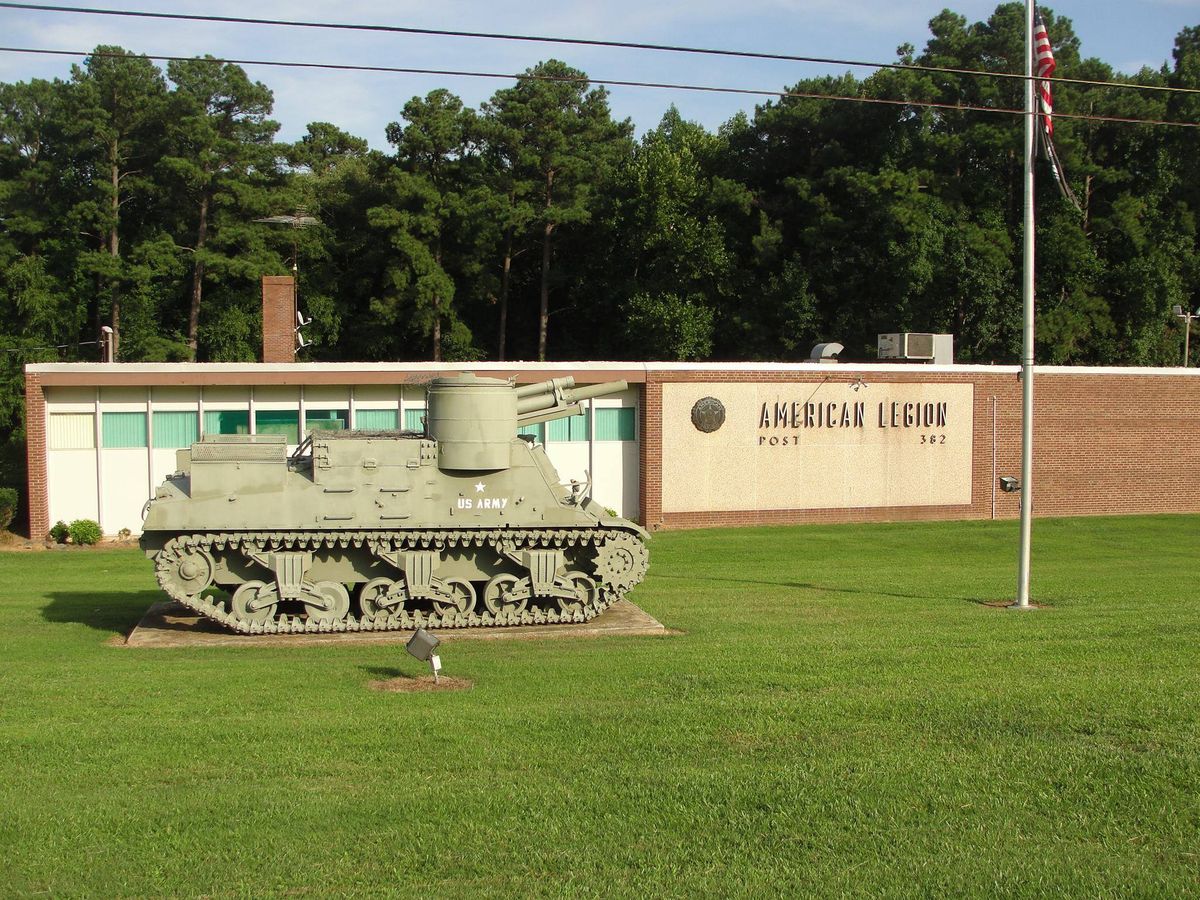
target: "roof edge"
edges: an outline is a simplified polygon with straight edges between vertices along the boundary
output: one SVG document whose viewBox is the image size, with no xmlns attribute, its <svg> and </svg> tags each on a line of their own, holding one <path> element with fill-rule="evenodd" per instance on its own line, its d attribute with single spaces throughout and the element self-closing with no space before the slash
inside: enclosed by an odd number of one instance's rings
<svg viewBox="0 0 1200 900">
<path fill-rule="evenodd" d="M 511 361 L 442 362 L 232 363 L 30 363 L 25 366 L 26 373 L 42 375 L 148 376 L 227 375 L 264 376 L 323 374 L 344 376 L 359 373 L 367 375 L 430 375 L 462 371 L 552 373 L 564 371 L 605 373 L 616 372 L 644 377 L 656 372 L 821 372 L 856 371 L 943 374 L 1017 374 L 1021 369 L 1018 365 L 851 362 L 828 363 L 808 362 L 711 362 L 535 361 L 515 360 Z M 1200 377 L 1200 368 L 1115 366 L 1057 366 L 1037 365 L 1034 369 L 1036 375 L 1108 375 Z"/>
</svg>

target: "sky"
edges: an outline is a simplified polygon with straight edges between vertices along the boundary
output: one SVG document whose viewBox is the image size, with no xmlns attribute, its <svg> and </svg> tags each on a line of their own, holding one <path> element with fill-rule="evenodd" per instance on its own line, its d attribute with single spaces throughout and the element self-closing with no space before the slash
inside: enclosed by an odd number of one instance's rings
<svg viewBox="0 0 1200 900">
<path fill-rule="evenodd" d="M 882 62 L 894 62 L 896 47 L 909 42 L 920 51 L 928 37 L 927 21 L 947 6 L 972 21 L 984 20 L 996 8 L 996 0 L 785 0 L 614 0 L 594 3 L 456 0 L 434 3 L 405 0 L 344 0 L 334 3 L 299 0 L 261 0 L 253 4 L 228 0 L 58 0 L 59 4 L 118 9 L 413 27 L 667 44 Z M 210 55 L 225 58 L 341 63 L 518 74 L 548 58 L 560 58 L 593 78 L 681 83 L 773 91 L 809 77 L 850 71 L 844 66 L 742 60 L 656 52 L 472 39 L 126 18 L 0 8 L 0 44 L 10 48 L 40 48 L 80 52 L 74 59 L 0 51 L 0 82 L 69 77 L 70 66 L 98 44 L 114 44 L 144 55 Z M 385 129 L 409 99 L 444 86 L 475 108 L 512 79 L 285 69 L 246 65 L 247 73 L 273 90 L 280 140 L 298 140 L 309 122 L 326 120 L 386 151 Z M 1200 0 L 1061 0 L 1046 7 L 1072 20 L 1084 56 L 1098 57 L 1126 74 L 1170 62 L 1174 38 L 1183 27 L 1200 25 Z M 612 87 L 609 100 L 615 119 L 631 118 L 639 134 L 655 126 L 672 103 L 687 118 L 714 130 L 740 110 L 749 114 L 768 97 L 725 95 L 677 90 Z M 871 69 L 854 69 L 865 78 Z"/>
</svg>

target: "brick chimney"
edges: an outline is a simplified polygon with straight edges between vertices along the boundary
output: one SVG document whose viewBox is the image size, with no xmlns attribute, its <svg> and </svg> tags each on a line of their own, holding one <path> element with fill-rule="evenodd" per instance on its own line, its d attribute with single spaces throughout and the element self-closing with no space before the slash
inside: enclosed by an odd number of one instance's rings
<svg viewBox="0 0 1200 900">
<path fill-rule="evenodd" d="M 262 362 L 267 363 L 292 363 L 295 359 L 296 298 L 294 276 L 262 276 L 262 331 L 263 343 Z"/>
</svg>

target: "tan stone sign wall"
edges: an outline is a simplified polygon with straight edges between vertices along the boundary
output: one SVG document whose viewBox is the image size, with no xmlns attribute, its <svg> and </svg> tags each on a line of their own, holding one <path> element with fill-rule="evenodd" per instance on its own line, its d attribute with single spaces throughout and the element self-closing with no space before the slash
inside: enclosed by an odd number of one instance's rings
<svg viewBox="0 0 1200 900">
<path fill-rule="evenodd" d="M 662 407 L 662 509 L 664 513 L 721 511 L 966 505 L 971 503 L 974 386 L 970 384 L 918 383 L 794 383 L 664 383 Z"/>
</svg>

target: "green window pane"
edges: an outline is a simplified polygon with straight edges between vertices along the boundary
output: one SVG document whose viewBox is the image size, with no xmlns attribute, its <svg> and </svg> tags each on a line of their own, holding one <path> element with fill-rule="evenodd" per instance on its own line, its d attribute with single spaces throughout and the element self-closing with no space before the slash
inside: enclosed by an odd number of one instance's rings
<svg viewBox="0 0 1200 900">
<path fill-rule="evenodd" d="M 370 430 L 396 430 L 398 421 L 398 411 L 394 409 L 358 409 L 356 413 L 356 428 Z"/>
<path fill-rule="evenodd" d="M 206 434 L 250 434 L 248 410 L 232 410 L 228 411 L 204 411 L 204 430 Z"/>
<path fill-rule="evenodd" d="M 424 432 L 424 425 L 422 420 L 426 413 L 425 408 L 409 408 L 404 410 L 404 430 Z"/>
<path fill-rule="evenodd" d="M 181 411 L 153 411 L 153 446 L 157 448 L 171 449 L 186 448 L 198 440 L 198 417 L 195 412 Z"/>
<path fill-rule="evenodd" d="M 147 446 L 147 421 L 145 412 L 102 412 L 102 439 L 104 448 L 143 448 Z"/>
<path fill-rule="evenodd" d="M 282 434 L 286 436 L 287 443 L 295 445 L 299 443 L 298 410 L 258 410 L 256 414 L 256 434 Z"/>
<path fill-rule="evenodd" d="M 532 436 L 539 442 L 545 444 L 545 439 L 546 423 L 538 423 L 521 427 L 517 431 L 518 435 L 528 435 Z"/>
<path fill-rule="evenodd" d="M 344 409 L 306 409 L 306 431 L 320 430 L 343 430 L 349 428 L 349 411 Z"/>
<path fill-rule="evenodd" d="M 585 413 L 561 419 L 553 420 L 547 423 L 546 441 L 551 442 L 580 441 L 588 441 L 589 427 L 589 414 Z"/>
<path fill-rule="evenodd" d="M 585 412 L 584 414 L 570 417 L 567 421 L 570 423 L 570 440 L 575 441 L 588 441 L 590 433 L 590 412 Z"/>
<path fill-rule="evenodd" d="M 636 434 L 636 410 L 630 406 L 620 408 L 597 408 L 596 413 L 596 440 L 601 441 L 634 441 Z"/>
</svg>

